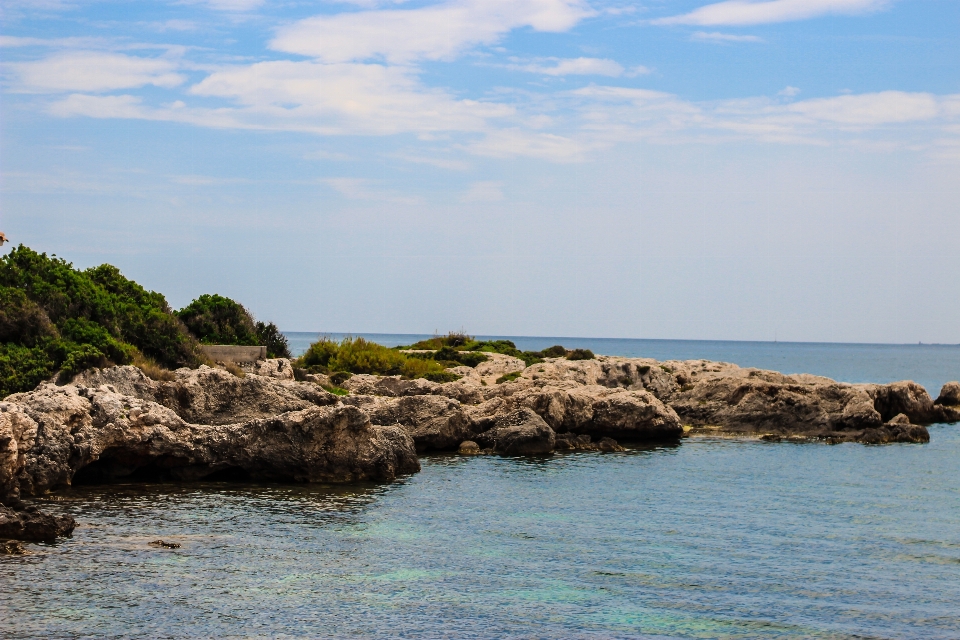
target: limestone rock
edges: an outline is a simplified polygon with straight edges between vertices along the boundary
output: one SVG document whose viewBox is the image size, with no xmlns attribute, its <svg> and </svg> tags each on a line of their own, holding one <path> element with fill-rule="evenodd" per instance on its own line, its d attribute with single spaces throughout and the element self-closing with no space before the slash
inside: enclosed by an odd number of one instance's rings
<svg viewBox="0 0 960 640">
<path fill-rule="evenodd" d="M 560 433 L 556 435 L 555 450 L 593 451 L 612 452 L 621 451 L 625 451 L 625 448 L 619 445 L 615 439 L 604 437 L 597 441 L 593 441 L 589 435 L 583 434 L 579 435 L 571 433 Z"/>
<path fill-rule="evenodd" d="M 266 377 L 270 377 L 282 380 L 295 380 L 293 368 L 290 360 L 285 358 L 276 358 L 256 361 L 247 366 L 243 367 L 244 371 L 251 374 Z"/>
<path fill-rule="evenodd" d="M 499 453 L 510 455 L 531 455 L 546 454 L 553 451 L 555 443 L 555 433 L 543 419 L 529 408 L 522 408 L 508 414 L 498 416 L 493 427 L 477 436 L 475 441 L 481 446 L 493 449 Z"/>
<path fill-rule="evenodd" d="M 936 399 L 934 404 L 955 407 L 960 406 L 960 382 L 953 381 L 944 384 L 937 399 Z"/>
<path fill-rule="evenodd" d="M 429 395 L 440 394 L 441 384 L 422 379 L 405 380 L 398 376 L 381 376 L 361 374 L 356 374 L 340 385 L 355 394 L 394 397 Z"/>
<path fill-rule="evenodd" d="M 0 504 L 0 540 L 4 538 L 37 542 L 52 541 L 59 537 L 70 537 L 77 523 L 69 516 L 55 516 L 46 514 L 31 506 L 24 506 L 16 510 Z"/>
<path fill-rule="evenodd" d="M 37 425 L 35 432 L 28 425 L 19 432 L 24 435 L 17 441 L 17 459 L 23 459 L 10 471 L 8 450 L 0 476 L 16 475 L 16 490 L 28 496 L 73 483 L 79 474 L 89 480 L 111 480 L 130 477 L 143 477 L 194 480 L 220 473 L 265 480 L 344 482 L 363 480 L 391 480 L 398 475 L 419 470 L 413 440 L 402 428 L 372 425 L 364 412 L 350 405 L 310 406 L 305 408 L 230 424 L 197 424 L 186 421 L 173 410 L 154 401 L 119 393 L 112 385 L 88 386 L 43 384 L 35 391 L 9 397 L 4 415 L 21 411 Z"/>
<path fill-rule="evenodd" d="M 298 411 L 317 406 L 329 406 L 338 403 L 338 397 L 311 383 L 249 374 L 241 378 L 221 369 L 202 366 L 197 370 L 185 369 L 176 370 L 176 381 L 162 382 L 151 380 L 135 367 L 123 366 L 90 370 L 79 375 L 72 382 L 72 386 L 96 388 L 107 384 L 118 393 L 158 403 L 172 410 L 187 422 L 210 425 L 231 424 L 248 420 L 272 417 L 288 411 Z"/>
<path fill-rule="evenodd" d="M 465 455 L 475 455 L 481 453 L 480 447 L 477 443 L 473 441 L 468 440 L 461 443 L 458 448 L 458 453 Z"/>
<path fill-rule="evenodd" d="M 421 395 L 382 400 L 374 406 L 368 406 L 366 410 L 374 424 L 390 425 L 395 424 L 402 426 L 413 439 L 418 452 L 445 450 L 455 450 L 461 442 L 473 436 L 476 432 L 473 422 L 465 412 L 458 401 L 443 396 L 429 395 Z"/>
</svg>

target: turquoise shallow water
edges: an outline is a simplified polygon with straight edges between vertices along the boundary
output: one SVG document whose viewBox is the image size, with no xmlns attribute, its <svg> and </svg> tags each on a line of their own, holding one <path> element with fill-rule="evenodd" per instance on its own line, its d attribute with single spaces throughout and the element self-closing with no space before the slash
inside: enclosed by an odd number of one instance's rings
<svg viewBox="0 0 960 640">
<path fill-rule="evenodd" d="M 50 545 L 31 545 L 31 556 L 0 556 L 0 637 L 52 637 L 592 638 L 960 638 L 960 426 L 937 425 L 927 445 L 808 445 L 694 438 L 672 447 L 638 448 L 615 454 L 584 453 L 535 458 L 432 456 L 423 458 L 423 471 L 390 485 L 335 486 L 210 484 L 167 484 L 76 487 L 40 501 L 46 509 L 73 514 L 81 524 L 73 538 Z M 146 543 L 159 538 L 183 544 L 179 550 L 155 549 Z"/>
</svg>

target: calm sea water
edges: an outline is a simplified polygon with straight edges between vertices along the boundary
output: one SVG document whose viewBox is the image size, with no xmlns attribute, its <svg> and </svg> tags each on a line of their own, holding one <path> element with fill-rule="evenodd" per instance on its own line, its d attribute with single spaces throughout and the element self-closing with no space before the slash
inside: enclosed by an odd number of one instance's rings
<svg viewBox="0 0 960 640">
<path fill-rule="evenodd" d="M 615 454 L 580 453 L 531 458 L 424 456 L 422 472 L 388 485 L 321 486 L 317 485 L 164 484 L 77 487 L 40 501 L 45 509 L 72 514 L 82 523 L 72 538 L 50 545 L 31 545 L 31 556 L 0 556 L 0 637 L 538 638 L 960 638 L 960 426 L 937 425 L 927 445 L 805 445 L 691 438 L 674 447 L 638 448 Z M 883 348 L 840 345 L 811 345 L 828 353 L 825 365 L 796 369 L 823 373 L 832 366 L 840 379 L 892 379 L 905 376 L 875 374 Z M 736 343 L 699 343 L 708 347 L 692 355 L 788 370 L 768 363 L 775 357 L 802 364 L 818 360 L 795 345 L 735 348 Z M 899 347 L 922 374 L 922 353 L 931 353 L 928 380 L 956 378 L 956 350 Z M 664 351 L 624 354 L 687 358 L 685 343 L 659 343 Z M 157 549 L 146 544 L 158 538 L 182 544 L 180 550 Z M 611 353 L 589 341 L 561 343 Z"/>
</svg>

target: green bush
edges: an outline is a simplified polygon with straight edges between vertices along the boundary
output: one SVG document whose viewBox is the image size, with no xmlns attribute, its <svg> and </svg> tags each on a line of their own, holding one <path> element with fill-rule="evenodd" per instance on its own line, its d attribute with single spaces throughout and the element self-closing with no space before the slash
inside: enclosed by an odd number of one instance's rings
<svg viewBox="0 0 960 640">
<path fill-rule="evenodd" d="M 587 360 L 594 359 L 595 356 L 591 350 L 587 349 L 574 349 L 568 353 L 567 358 L 569 360 Z"/>
<path fill-rule="evenodd" d="M 282 334 L 274 323 L 269 323 L 257 322 L 255 326 L 255 330 L 259 344 L 266 346 L 268 358 L 292 358 L 289 348 L 289 344 L 287 338 Z"/>
<path fill-rule="evenodd" d="M 388 348 L 360 337 L 356 338 L 347 337 L 338 343 L 324 337 L 311 345 L 305 353 L 296 362 L 296 366 L 308 371 L 325 373 L 330 371 L 345 372 L 356 374 L 400 375 L 406 378 L 415 378 L 424 377 L 429 373 L 443 373 L 444 367 L 435 360 L 410 356 L 395 349 Z"/>
<path fill-rule="evenodd" d="M 339 371 L 335 372 L 329 376 L 330 382 L 338 387 L 351 378 L 353 374 L 349 372 Z"/>
<path fill-rule="evenodd" d="M 563 357 L 567 356 L 568 351 L 563 346 L 559 345 L 555 345 L 542 351 L 541 353 L 543 357 L 551 357 L 549 358 Z"/>
<path fill-rule="evenodd" d="M 499 384 L 516 380 L 522 376 L 522 371 L 518 371 L 514 372 L 511 372 L 497 378 L 496 383 Z"/>
<path fill-rule="evenodd" d="M 176 313 L 191 333 L 203 344 L 219 344 L 256 346 L 260 344 L 254 319 L 243 306 L 231 299 L 217 294 L 204 294 Z"/>
<path fill-rule="evenodd" d="M 105 265 L 81 271 L 62 259 L 37 252 L 21 245 L 0 259 L 0 398 L 15 392 L 29 390 L 58 371 L 68 377 L 87 366 L 115 363 L 129 363 L 141 355 L 165 367 L 196 366 L 203 360 L 199 345 L 174 314 L 161 294 L 149 291 L 125 277 L 113 266 Z"/>
</svg>

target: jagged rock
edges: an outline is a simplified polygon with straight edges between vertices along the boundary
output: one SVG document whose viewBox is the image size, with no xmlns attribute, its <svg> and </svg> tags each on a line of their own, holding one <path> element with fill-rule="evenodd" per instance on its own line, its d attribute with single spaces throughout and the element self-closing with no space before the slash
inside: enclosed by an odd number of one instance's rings
<svg viewBox="0 0 960 640">
<path fill-rule="evenodd" d="M 5 466 L 2 476 L 16 475 L 17 490 L 28 495 L 71 484 L 75 479 L 104 480 L 143 476 L 190 480 L 226 473 L 257 479 L 316 482 L 347 482 L 361 480 L 391 480 L 399 474 L 420 470 L 413 441 L 402 428 L 372 425 L 364 412 L 350 405 L 316 406 L 232 424 L 192 424 L 164 405 L 132 395 L 119 394 L 110 384 L 96 387 L 43 384 L 35 391 L 8 397 L 1 415 L 23 412 L 38 425 L 35 431 L 21 427 L 22 438 L 17 442 L 17 459 L 23 461 L 12 472 Z M 241 400 L 224 401 L 227 406 L 238 406 Z M 207 380 L 219 380 L 216 376 L 205 375 Z"/>
<path fill-rule="evenodd" d="M 953 381 L 944 384 L 937 399 L 934 401 L 936 405 L 941 405 L 955 407 L 960 406 L 960 382 Z"/>
<path fill-rule="evenodd" d="M 929 442 L 929 433 L 925 427 L 911 424 L 910 419 L 906 414 L 900 413 L 879 428 L 866 430 L 856 440 L 865 444 L 914 443 L 922 443 Z"/>
<path fill-rule="evenodd" d="M 196 370 L 180 369 L 175 372 L 176 380 L 168 382 L 159 382 L 146 377 L 137 367 L 123 366 L 90 370 L 79 375 L 72 382 L 72 386 L 96 388 L 107 384 L 118 393 L 155 402 L 169 408 L 186 421 L 197 424 L 222 425 L 275 416 L 285 412 L 301 410 L 317 406 L 328 406 L 338 403 L 338 397 L 311 383 L 253 375 L 241 378 L 221 369 L 202 366 Z"/>
<path fill-rule="evenodd" d="M 916 423 L 929 424 L 936 421 L 933 401 L 925 389 L 917 383 L 910 381 L 901 381 L 883 385 L 869 385 L 867 389 L 874 399 L 874 406 L 884 421 L 889 421 L 900 413 L 908 416 L 910 420 Z"/>
<path fill-rule="evenodd" d="M 21 505 L 19 509 L 14 509 L 0 504 L 0 538 L 5 538 L 37 542 L 52 541 L 59 537 L 71 536 L 76 524 L 73 518 L 69 516 L 54 516 L 41 512 L 35 507 Z"/>
<path fill-rule="evenodd" d="M 421 378 L 411 380 L 403 379 L 399 376 L 381 376 L 361 374 L 356 374 L 340 385 L 355 394 L 384 396 L 391 397 L 416 396 L 440 394 L 441 385 Z"/>
<path fill-rule="evenodd" d="M 510 455 L 538 455 L 552 452 L 555 444 L 555 433 L 539 415 L 529 408 L 522 408 L 508 414 L 498 416 L 492 428 L 476 436 L 476 442 L 481 446 L 493 449 L 498 453 Z"/>
<path fill-rule="evenodd" d="M 599 437 L 614 437 L 639 441 L 650 441 L 679 439 L 683 432 L 681 423 L 675 412 L 646 391 L 638 390 L 612 389 L 595 385 L 583 386 L 568 381 L 553 383 L 533 383 L 509 395 L 496 397 L 468 410 L 481 429 L 489 428 L 492 420 L 519 407 L 530 407 L 558 433 L 571 432 Z"/>
<path fill-rule="evenodd" d="M 399 424 L 409 433 L 415 443 L 418 452 L 456 449 L 461 442 L 477 433 L 473 422 L 466 414 L 458 401 L 443 396 L 429 395 L 403 397 L 381 401 L 375 405 L 366 408 L 373 423 L 386 425 Z"/>
<path fill-rule="evenodd" d="M 295 380 L 294 371 L 290 360 L 285 358 L 276 358 L 256 361 L 246 366 L 242 367 L 245 372 L 255 375 L 274 378 L 282 380 Z"/>
</svg>

